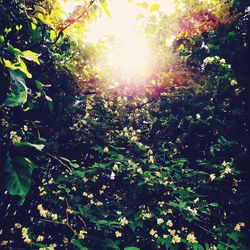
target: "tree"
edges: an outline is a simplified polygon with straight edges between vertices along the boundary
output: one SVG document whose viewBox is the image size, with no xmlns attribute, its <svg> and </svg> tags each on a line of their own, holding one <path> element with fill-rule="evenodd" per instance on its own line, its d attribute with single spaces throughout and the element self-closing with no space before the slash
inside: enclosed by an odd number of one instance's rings
<svg viewBox="0 0 250 250">
<path fill-rule="evenodd" d="M 1 207 L 3 218 L 1 247 L 5 248 L 44 249 L 214 249 L 247 249 L 246 233 L 250 231 L 243 215 L 247 212 L 247 193 L 248 131 L 246 126 L 248 105 L 246 101 L 248 73 L 243 60 L 247 52 L 247 44 L 249 13 L 246 2 L 234 1 L 221 2 L 217 1 L 176 1 L 177 10 L 182 3 L 182 10 L 169 15 L 162 13 L 158 4 L 138 3 L 151 14 L 143 18 L 141 29 L 146 31 L 149 41 L 156 50 L 153 60 L 157 62 L 156 70 L 137 87 L 129 88 L 125 81 L 118 87 L 111 89 L 109 82 L 112 76 L 105 68 L 105 61 L 96 60 L 105 53 L 105 46 L 101 44 L 84 46 L 80 36 L 86 29 L 86 22 L 91 21 L 103 10 L 109 14 L 107 3 L 93 1 L 78 6 L 66 19 L 58 1 L 14 1 L 0 1 L 0 11 L 3 17 L 0 24 L 1 111 L 0 149 L 1 177 Z M 174 35 L 173 44 L 166 44 L 166 40 Z M 103 67 L 102 71 L 98 71 L 98 67 Z"/>
</svg>

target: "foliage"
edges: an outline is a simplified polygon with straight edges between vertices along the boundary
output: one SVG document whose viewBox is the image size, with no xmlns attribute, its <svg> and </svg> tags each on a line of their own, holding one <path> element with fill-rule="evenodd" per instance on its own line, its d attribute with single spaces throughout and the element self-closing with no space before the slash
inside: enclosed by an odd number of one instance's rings
<svg viewBox="0 0 250 250">
<path fill-rule="evenodd" d="M 116 88 L 111 88 L 109 82 L 111 78 L 104 61 L 96 60 L 105 53 L 105 44 L 85 45 L 80 35 L 87 30 L 87 23 L 93 21 L 103 11 L 110 15 L 106 1 L 91 1 L 79 6 L 66 18 L 59 1 L 13 1 L 0 1 L 0 16 L 1 122 L 0 138 L 1 204 L 4 216 L 0 231 L 2 248 L 47 249 L 210 249 L 248 249 L 246 234 L 250 231 L 244 219 L 249 201 L 247 190 L 248 132 L 246 127 L 248 74 L 243 59 L 247 51 L 246 38 L 249 34 L 245 24 L 249 19 L 249 11 L 244 13 L 247 5 L 238 1 L 201 1 L 193 8 L 194 1 L 175 1 L 177 10 L 181 4 L 187 7 L 170 15 L 163 14 L 158 3 L 150 5 L 143 1 L 137 4 L 150 12 L 150 17 L 143 17 L 142 29 L 146 31 L 150 42 L 156 50 L 153 60 L 158 62 L 157 69 L 147 80 L 132 89 L 123 82 Z M 165 40 L 174 35 L 174 42 L 170 47 Z"/>
</svg>

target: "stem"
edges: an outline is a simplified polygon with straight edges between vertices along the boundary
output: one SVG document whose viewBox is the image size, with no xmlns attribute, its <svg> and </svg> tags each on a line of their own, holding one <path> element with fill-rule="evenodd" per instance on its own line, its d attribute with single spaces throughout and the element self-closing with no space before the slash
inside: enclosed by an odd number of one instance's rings
<svg viewBox="0 0 250 250">
<path fill-rule="evenodd" d="M 85 228 L 86 230 L 87 228 L 86 223 L 85 222 L 81 216 L 79 214 L 78 217 L 80 219 L 83 224 Z"/>
<path fill-rule="evenodd" d="M 40 133 L 37 127 L 33 121 L 31 122 L 33 126 L 34 126 L 37 131 L 38 138 L 40 139 L 41 137 L 40 138 Z"/>
<path fill-rule="evenodd" d="M 200 228 L 209 233 L 213 235 L 215 234 L 211 231 L 198 224 L 197 224 Z"/>
<path fill-rule="evenodd" d="M 62 32 L 72 25 L 73 24 L 78 21 L 86 14 L 88 14 L 88 12 L 92 5 L 94 4 L 95 0 L 91 0 L 88 6 L 79 16 L 74 19 L 70 19 L 70 21 L 68 21 L 68 22 L 65 26 L 61 27 L 60 32 Z"/>
<path fill-rule="evenodd" d="M 54 221 L 46 219 L 39 219 L 42 221 L 53 223 L 58 224 L 65 225 L 69 227 L 72 231 L 74 233 L 75 233 L 73 228 L 68 224 L 64 224 L 60 222 L 56 221 Z"/>
<path fill-rule="evenodd" d="M 58 161 L 61 165 L 65 166 L 70 172 L 71 174 L 73 172 L 71 168 L 66 164 L 63 162 L 57 157 L 56 156 L 49 153 L 45 153 L 48 155 L 53 158 L 53 159 Z"/>
<path fill-rule="evenodd" d="M 79 214 L 78 217 L 81 221 L 83 224 L 85 228 L 86 230 L 87 228 L 86 223 L 85 222 L 81 216 Z M 66 197 L 65 198 L 66 204 L 69 209 L 70 207 L 70 206 Z M 68 220 L 68 213 L 67 215 L 67 222 Z"/>
</svg>

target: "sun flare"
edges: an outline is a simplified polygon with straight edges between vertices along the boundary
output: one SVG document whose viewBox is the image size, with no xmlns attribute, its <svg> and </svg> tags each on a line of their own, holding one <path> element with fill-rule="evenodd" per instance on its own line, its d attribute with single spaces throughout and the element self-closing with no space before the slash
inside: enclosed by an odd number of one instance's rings
<svg viewBox="0 0 250 250">
<path fill-rule="evenodd" d="M 116 80 L 126 80 L 144 77 L 149 73 L 149 62 L 151 51 L 149 46 L 148 46 L 145 34 L 139 29 L 136 19 L 140 10 L 127 1 L 111 1 L 109 5 L 111 16 L 103 16 L 95 23 L 89 27 L 88 42 L 93 43 L 97 42 L 99 40 L 104 40 L 108 37 L 108 46 L 106 58 L 107 60 L 107 65 Z"/>
<path fill-rule="evenodd" d="M 145 39 L 142 34 L 136 33 L 135 31 L 131 30 L 127 36 L 114 38 L 115 40 L 108 50 L 107 55 L 107 63 L 113 71 L 115 75 L 119 75 L 119 78 L 129 80 L 129 78 L 135 78 L 142 77 L 146 75 L 150 56 L 150 51 Z"/>
<path fill-rule="evenodd" d="M 118 0 L 110 0 L 107 7 L 110 13 L 110 16 L 103 14 L 92 24 L 88 25 L 88 35 L 86 41 L 87 43 L 94 44 L 101 40 L 107 42 L 108 46 L 106 54 L 106 62 L 109 70 L 115 80 L 124 80 L 146 78 L 151 74 L 154 66 L 151 60 L 153 52 L 147 41 L 146 36 L 139 27 L 138 22 L 138 16 L 141 15 L 147 16 L 149 14 L 149 10 L 145 9 L 138 5 L 138 1 Z M 174 11 L 174 0 L 165 0 L 151 1 L 151 0 L 147 2 L 149 6 L 154 3 L 159 3 L 161 10 L 166 14 L 172 14 Z M 79 5 L 80 1 L 68 1 L 58 0 L 61 1 L 61 7 L 64 9 L 65 13 L 70 12 L 74 9 L 74 5 Z"/>
</svg>

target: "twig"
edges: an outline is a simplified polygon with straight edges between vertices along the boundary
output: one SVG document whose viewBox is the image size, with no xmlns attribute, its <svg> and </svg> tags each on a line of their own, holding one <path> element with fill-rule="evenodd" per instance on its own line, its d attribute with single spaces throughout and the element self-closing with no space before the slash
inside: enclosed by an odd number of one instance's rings
<svg viewBox="0 0 250 250">
<path fill-rule="evenodd" d="M 43 44 L 44 42 L 45 34 L 46 28 L 44 24 L 42 30 L 42 35 L 40 44 Z"/>
<path fill-rule="evenodd" d="M 40 133 L 37 127 L 33 121 L 31 122 L 33 126 L 34 126 L 37 131 L 38 138 L 40 139 Z"/>
<path fill-rule="evenodd" d="M 67 208 L 70 208 L 70 206 L 66 197 L 67 196 L 64 197 L 66 202 Z"/>
<path fill-rule="evenodd" d="M 81 216 L 79 214 L 78 217 L 81 221 L 83 224 L 85 228 L 86 230 L 87 228 L 86 223 L 85 222 Z M 70 206 L 66 197 L 64 197 L 66 202 L 67 207 L 70 208 Z M 68 219 L 68 213 L 67 215 L 67 221 Z"/>
<path fill-rule="evenodd" d="M 91 0 L 88 7 L 76 18 L 74 19 L 70 19 L 67 24 L 59 29 L 60 30 L 56 38 L 53 42 L 48 42 L 43 44 L 49 45 L 49 44 L 53 45 L 51 44 L 56 44 L 59 39 L 63 34 L 63 30 L 64 31 L 69 27 L 78 21 L 86 14 L 87 14 L 91 6 L 94 4 L 95 0 Z"/>
<path fill-rule="evenodd" d="M 66 197 L 64 197 L 66 202 L 67 208 L 70 208 L 68 201 Z M 66 210 L 67 223 L 69 223 L 69 217 L 67 212 Z"/>
<path fill-rule="evenodd" d="M 46 219 L 39 219 L 42 221 L 53 223 L 64 225 L 68 226 L 72 231 L 74 233 L 75 233 L 74 229 L 67 223 L 68 224 L 64 224 L 60 222 L 56 221 L 54 221 Z"/>
<path fill-rule="evenodd" d="M 82 222 L 85 228 L 86 230 L 87 228 L 86 223 L 85 222 L 81 216 L 79 214 L 78 217 Z"/>
<path fill-rule="evenodd" d="M 60 164 L 64 166 L 72 173 L 73 172 L 71 168 L 66 164 L 63 162 L 57 157 L 56 156 L 49 153 L 45 153 L 48 155 L 59 162 Z"/>
<path fill-rule="evenodd" d="M 95 0 L 91 0 L 87 8 L 85 9 L 84 10 L 79 16 L 74 19 L 70 19 L 70 21 L 68 21 L 68 23 L 59 30 L 62 32 L 72 25 L 73 24 L 78 21 L 86 14 L 88 14 L 88 12 L 91 6 L 94 4 Z"/>
<path fill-rule="evenodd" d="M 43 42 L 40 44 L 51 45 L 56 44 L 59 39 L 63 34 L 63 31 L 60 31 L 57 36 L 56 39 L 52 42 Z"/>
<path fill-rule="evenodd" d="M 209 233 L 213 235 L 215 234 L 211 231 L 198 224 L 197 224 L 200 228 Z"/>
</svg>

